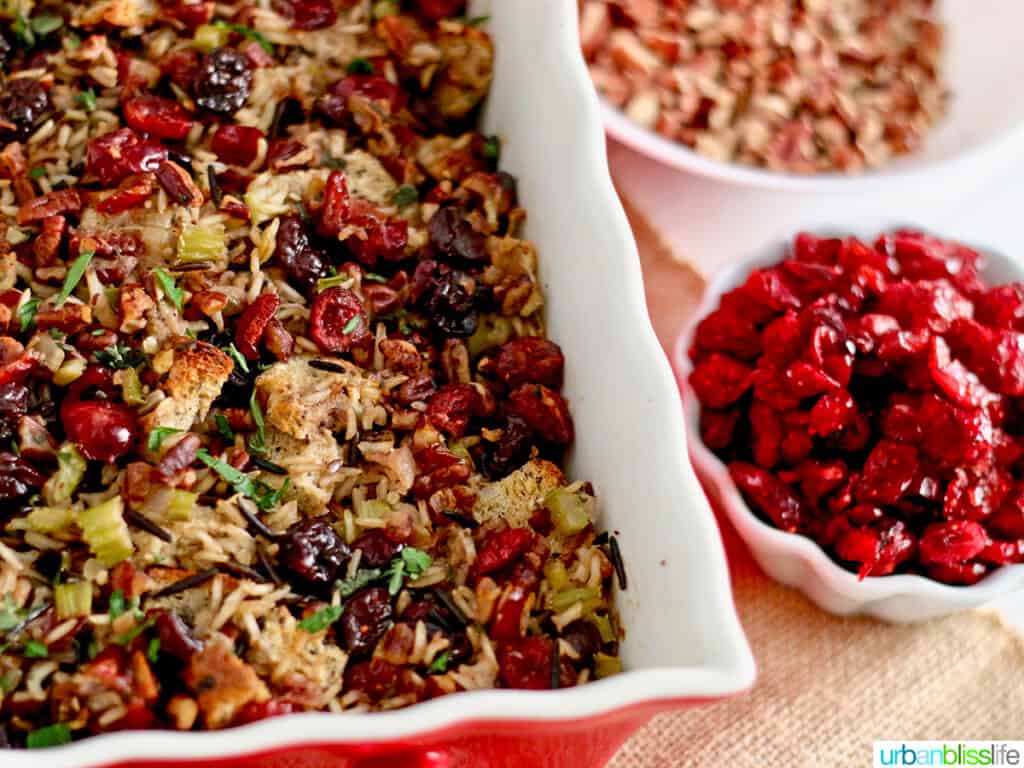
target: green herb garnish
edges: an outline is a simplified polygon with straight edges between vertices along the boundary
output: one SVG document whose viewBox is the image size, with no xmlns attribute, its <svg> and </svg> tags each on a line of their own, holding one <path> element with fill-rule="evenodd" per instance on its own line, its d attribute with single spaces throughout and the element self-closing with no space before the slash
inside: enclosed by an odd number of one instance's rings
<svg viewBox="0 0 1024 768">
<path fill-rule="evenodd" d="M 263 34 L 247 26 L 229 23 L 223 20 L 216 20 L 212 25 L 218 28 L 229 30 L 239 34 L 248 39 L 256 41 L 268 54 L 274 54 L 274 47 Z"/>
<path fill-rule="evenodd" d="M 433 673 L 443 673 L 447 671 L 449 659 L 449 651 L 444 651 L 436 656 L 434 660 L 429 667 L 429 671 Z"/>
<path fill-rule="evenodd" d="M 17 309 L 17 316 L 19 323 L 20 331 L 25 332 L 34 324 L 36 315 L 40 304 L 40 299 L 36 298 L 31 298 Z"/>
<path fill-rule="evenodd" d="M 348 335 L 355 331 L 361 324 L 362 320 L 360 315 L 356 315 L 348 320 L 342 330 L 343 335 Z"/>
<path fill-rule="evenodd" d="M 161 643 L 159 638 L 155 637 L 150 640 L 147 649 L 146 654 L 147 658 L 150 662 L 155 664 L 158 660 Z"/>
<path fill-rule="evenodd" d="M 237 348 L 233 342 L 223 349 L 234 361 L 235 363 L 243 372 L 248 373 L 250 372 L 249 366 L 247 361 Z"/>
<path fill-rule="evenodd" d="M 197 455 L 201 461 L 215 471 L 218 475 L 232 486 L 236 492 L 244 495 L 254 501 L 259 509 L 267 511 L 275 507 L 290 487 L 290 479 L 286 479 L 282 486 L 276 489 L 259 480 L 255 480 L 222 460 L 213 457 L 204 449 L 200 449 Z"/>
<path fill-rule="evenodd" d="M 37 640 L 27 640 L 24 645 L 24 654 L 26 658 L 47 658 L 49 654 L 47 646 L 43 643 Z"/>
<path fill-rule="evenodd" d="M 497 136 L 490 136 L 485 139 L 482 151 L 485 158 L 496 162 L 499 160 L 501 147 L 500 140 Z"/>
<path fill-rule="evenodd" d="M 130 629 L 114 639 L 114 643 L 124 646 L 129 644 L 145 631 L 151 627 L 154 621 L 148 619 L 142 622 L 137 623 Z"/>
<path fill-rule="evenodd" d="M 55 304 L 60 307 L 73 292 L 84 275 L 94 255 L 90 250 L 79 255 L 74 261 L 68 270 L 61 290 L 57 297 Z"/>
<path fill-rule="evenodd" d="M 47 171 L 46 166 L 34 166 L 29 172 L 29 177 L 36 180 L 41 178 L 46 175 Z"/>
<path fill-rule="evenodd" d="M 0 677 L 0 689 L 4 692 L 8 692 L 13 689 L 15 684 L 14 673 L 8 673 Z"/>
<path fill-rule="evenodd" d="M 336 586 L 342 598 L 347 598 L 364 587 L 381 578 L 384 572 L 379 569 L 364 569 L 360 568 L 351 578 L 338 582 Z"/>
<path fill-rule="evenodd" d="M 32 18 L 30 22 L 33 32 L 40 36 L 45 36 L 58 29 L 64 25 L 64 20 L 61 16 L 52 14 L 41 14 Z"/>
<path fill-rule="evenodd" d="M 406 576 L 413 580 L 417 578 L 432 564 L 432 558 L 426 553 L 413 547 L 406 547 L 392 562 L 386 574 L 389 578 L 388 589 L 392 597 L 400 592 Z"/>
<path fill-rule="evenodd" d="M 346 273 L 343 273 L 320 279 L 317 282 L 317 292 L 322 292 L 330 288 L 335 287 L 343 286 L 351 280 L 351 276 Z"/>
<path fill-rule="evenodd" d="M 341 617 L 343 610 L 341 605 L 329 606 L 307 617 L 298 623 L 299 628 L 308 633 L 315 633 L 323 631 Z"/>
<path fill-rule="evenodd" d="M 372 75 L 374 71 L 373 64 L 364 58 L 356 58 L 349 63 L 346 69 L 348 75 Z"/>
<path fill-rule="evenodd" d="M 373 272 L 366 272 L 363 276 L 363 281 L 366 282 L 380 283 L 383 284 L 388 282 L 388 278 L 386 276 Z"/>
<path fill-rule="evenodd" d="M 69 743 L 71 740 L 71 731 L 68 725 L 62 723 L 58 723 L 38 729 L 28 734 L 26 741 L 26 746 L 30 749 L 35 749 L 53 747 Z"/>
<path fill-rule="evenodd" d="M 134 368 L 145 362 L 145 355 L 141 351 L 130 348 L 119 342 L 112 346 L 94 353 L 95 358 L 101 363 L 115 369 L 123 369 Z"/>
<path fill-rule="evenodd" d="M 265 442 L 265 426 L 263 414 L 254 389 L 250 401 L 250 410 L 253 420 L 257 427 L 257 435 L 250 439 L 248 448 L 251 453 L 260 454 L 265 453 L 266 449 Z"/>
<path fill-rule="evenodd" d="M 418 191 L 415 186 L 408 184 L 402 184 L 395 192 L 392 198 L 393 203 L 400 208 L 404 208 L 417 202 L 419 198 Z"/>
<path fill-rule="evenodd" d="M 174 278 L 161 268 L 155 268 L 153 273 L 159 284 L 163 293 L 174 305 L 181 312 L 183 305 L 183 290 L 176 285 Z"/>
<path fill-rule="evenodd" d="M 468 17 L 464 19 L 463 24 L 466 26 L 477 27 L 487 23 L 490 19 L 490 15 L 481 15 L 474 17 Z"/>
<path fill-rule="evenodd" d="M 112 619 L 115 619 L 124 614 L 126 609 L 124 595 L 121 590 L 115 590 L 111 595 L 109 599 L 109 614 Z"/>
<path fill-rule="evenodd" d="M 4 595 L 4 607 L 0 612 L 0 631 L 8 631 L 18 626 L 24 619 L 27 615 L 27 612 L 20 609 L 15 605 L 10 595 Z"/>
<path fill-rule="evenodd" d="M 97 98 L 95 92 L 91 87 L 88 90 L 84 91 L 77 95 L 76 100 L 87 112 L 91 112 L 95 110 L 97 105 Z"/>
<path fill-rule="evenodd" d="M 223 413 L 217 413 L 214 418 L 219 433 L 228 441 L 234 441 L 234 433 L 230 426 L 226 417 Z"/>
<path fill-rule="evenodd" d="M 158 426 L 150 431 L 147 442 L 148 451 L 155 452 L 159 450 L 164 440 L 171 435 L 182 432 L 181 428 L 161 427 Z"/>
</svg>

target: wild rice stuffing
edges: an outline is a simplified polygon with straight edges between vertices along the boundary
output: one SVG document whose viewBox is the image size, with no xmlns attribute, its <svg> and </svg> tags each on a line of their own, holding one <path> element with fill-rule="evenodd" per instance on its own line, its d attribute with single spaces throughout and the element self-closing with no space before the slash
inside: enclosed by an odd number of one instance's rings
<svg viewBox="0 0 1024 768">
<path fill-rule="evenodd" d="M 303 710 L 382 710 L 477 687 L 566 687 L 618 671 L 618 626 L 611 605 L 612 576 L 625 577 L 614 540 L 593 530 L 595 495 L 589 483 L 567 482 L 557 464 L 575 434 L 562 386 L 563 353 L 544 336 L 536 251 L 516 235 L 523 220 L 513 176 L 497 170 L 500 144 L 471 128 L 492 76 L 493 43 L 457 0 L 378 2 L 279 0 L 232 4 L 106 0 L 85 4 L 15 0 L 0 48 L 5 73 L 0 100 L 0 587 L 0 738 L 8 746 L 48 747 L 99 732 L 133 728 L 213 729 Z"/>
<path fill-rule="evenodd" d="M 945 112 L 948 94 L 942 71 L 943 29 L 932 0 L 581 0 L 580 15 L 582 46 L 598 91 L 636 123 L 712 158 L 792 173 L 855 172 L 884 165 L 896 156 L 916 151 Z"/>
</svg>

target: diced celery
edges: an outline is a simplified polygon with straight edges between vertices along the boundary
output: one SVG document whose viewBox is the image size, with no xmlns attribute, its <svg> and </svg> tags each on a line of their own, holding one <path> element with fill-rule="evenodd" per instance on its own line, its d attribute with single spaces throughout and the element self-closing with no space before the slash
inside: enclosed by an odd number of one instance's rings
<svg viewBox="0 0 1024 768">
<path fill-rule="evenodd" d="M 201 51 L 208 52 L 216 48 L 222 47 L 227 43 L 231 30 L 226 26 L 218 26 L 210 24 L 202 24 L 197 27 L 194 33 L 193 40 L 193 45 Z"/>
<path fill-rule="evenodd" d="M 449 451 L 465 461 L 472 467 L 473 465 L 473 460 L 466 446 L 460 443 L 456 443 L 449 446 Z"/>
<path fill-rule="evenodd" d="M 92 605 L 92 585 L 88 582 L 75 582 L 77 583 L 59 584 L 54 589 L 54 597 L 58 618 L 63 619 L 90 616 Z"/>
<path fill-rule="evenodd" d="M 192 511 L 196 504 L 199 494 L 182 490 L 174 490 L 169 503 L 164 513 L 166 518 L 173 521 L 186 521 L 190 519 Z"/>
<path fill-rule="evenodd" d="M 397 0 L 379 0 L 372 5 L 372 14 L 374 19 L 380 19 L 389 16 L 399 15 L 400 9 Z"/>
<path fill-rule="evenodd" d="M 87 463 L 73 443 L 68 442 L 62 445 L 57 452 L 58 467 L 56 471 L 45 483 L 42 490 L 43 498 L 49 506 L 57 506 L 69 500 L 84 476 L 87 467 Z"/>
<path fill-rule="evenodd" d="M 77 356 L 68 356 L 57 370 L 53 374 L 53 382 L 58 386 L 63 387 L 68 385 L 79 378 L 85 370 L 86 366 L 86 362 L 84 358 Z"/>
<path fill-rule="evenodd" d="M 69 507 L 36 507 L 29 512 L 26 521 L 30 529 L 39 533 L 48 534 L 60 532 L 70 527 L 74 521 L 74 511 Z"/>
<path fill-rule="evenodd" d="M 585 529 L 590 522 L 590 516 L 588 508 L 590 497 L 580 492 L 570 491 L 564 488 L 557 488 L 546 495 L 544 503 L 551 515 L 552 523 L 560 534 L 567 536 L 573 535 Z"/>
<path fill-rule="evenodd" d="M 116 496 L 80 513 L 78 521 L 83 533 L 83 537 L 90 549 L 104 565 L 108 568 L 129 557 L 134 550 L 127 525 L 123 517 L 123 502 L 120 496 Z"/>
<path fill-rule="evenodd" d="M 584 604 L 584 613 L 590 612 L 600 604 L 601 593 L 599 588 L 591 588 L 584 587 L 563 590 L 550 595 L 548 601 L 550 609 L 560 612 L 572 607 L 575 603 L 580 602 Z"/>
<path fill-rule="evenodd" d="M 623 670 L 621 660 L 617 657 L 598 652 L 594 656 L 595 664 L 595 676 L 599 679 L 621 673 Z"/>
<path fill-rule="evenodd" d="M 544 567 L 544 575 L 549 585 L 554 591 L 559 592 L 565 589 L 570 583 L 569 576 L 565 565 L 561 560 L 555 559 L 547 562 Z"/>
<path fill-rule="evenodd" d="M 379 519 L 385 517 L 391 510 L 391 505 L 382 500 L 376 499 L 365 501 L 357 508 L 357 518 L 367 519 L 368 518 Z"/>
<path fill-rule="evenodd" d="M 134 368 L 125 368 L 120 373 L 121 379 L 122 397 L 126 404 L 131 405 L 141 405 L 145 400 L 142 385 Z"/>
<path fill-rule="evenodd" d="M 226 254 L 226 241 L 224 228 L 222 224 L 208 224 L 204 225 L 186 225 L 179 236 L 177 246 L 177 258 L 179 262 L 192 263 L 209 261 L 214 262 L 222 261 Z"/>
<path fill-rule="evenodd" d="M 498 315 L 485 315 L 480 317 L 476 330 L 467 341 L 468 351 L 474 359 L 489 349 L 503 345 L 508 341 L 512 334 L 512 325 L 510 320 Z"/>
<path fill-rule="evenodd" d="M 603 643 L 610 643 L 617 639 L 609 616 L 605 614 L 595 614 L 588 617 L 590 622 L 596 627 L 600 634 Z"/>
</svg>

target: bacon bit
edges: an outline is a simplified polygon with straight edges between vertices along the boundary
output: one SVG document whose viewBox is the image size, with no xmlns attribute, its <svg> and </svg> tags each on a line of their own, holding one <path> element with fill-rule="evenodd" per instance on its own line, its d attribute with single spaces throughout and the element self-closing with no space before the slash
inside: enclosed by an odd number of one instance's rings
<svg viewBox="0 0 1024 768">
<path fill-rule="evenodd" d="M 211 318 L 227 306 L 228 298 L 226 294 L 215 290 L 204 290 L 193 294 L 185 313 L 185 318 L 190 321 L 199 320 L 203 316 Z"/>
<path fill-rule="evenodd" d="M 69 213 L 78 213 L 82 207 L 81 197 L 76 189 L 70 188 L 48 193 L 28 201 L 19 208 L 16 219 L 19 225 L 34 223 L 56 214 Z"/>
<path fill-rule="evenodd" d="M 119 303 L 122 320 L 119 330 L 123 333 L 129 334 L 142 329 L 146 324 L 145 314 L 155 307 L 155 302 L 139 284 L 131 284 L 123 287 L 120 293 Z"/>
<path fill-rule="evenodd" d="M 53 266 L 57 261 L 57 257 L 66 228 L 66 218 L 61 215 L 53 215 L 42 220 L 40 232 L 33 242 L 32 246 L 36 261 L 36 267 Z"/>
<path fill-rule="evenodd" d="M 81 330 L 90 324 L 92 320 L 92 310 L 89 305 L 69 302 L 59 308 L 45 309 L 38 312 L 36 316 L 36 326 L 39 331 L 44 331 L 55 328 L 67 334 L 72 334 Z"/>
<path fill-rule="evenodd" d="M 135 650 L 131 658 L 132 674 L 134 685 L 134 692 L 149 705 L 159 697 L 159 685 L 144 653 L 140 650 Z"/>
<path fill-rule="evenodd" d="M 201 207 L 204 201 L 204 196 L 188 172 L 178 164 L 168 160 L 161 164 L 156 173 L 156 177 L 160 184 L 166 191 L 172 200 L 181 205 L 191 208 Z"/>
<path fill-rule="evenodd" d="M 184 673 L 184 681 L 196 696 L 205 727 L 215 729 L 229 725 L 241 709 L 251 702 L 262 702 L 270 699 L 270 692 L 251 667 L 235 655 L 229 641 L 222 637 L 214 636 L 203 649 L 192 657 Z"/>
</svg>

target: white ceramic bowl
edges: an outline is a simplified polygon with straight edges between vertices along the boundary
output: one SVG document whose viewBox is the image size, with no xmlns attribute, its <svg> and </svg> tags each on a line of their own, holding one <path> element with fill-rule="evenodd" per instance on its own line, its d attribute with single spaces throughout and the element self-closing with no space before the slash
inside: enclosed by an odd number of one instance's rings
<svg viewBox="0 0 1024 768">
<path fill-rule="evenodd" d="M 1014 0 L 988 0 L 981 11 L 976 0 L 942 0 L 939 4 L 947 32 L 947 55 L 946 72 L 952 94 L 948 116 L 934 128 L 921 151 L 896 159 L 884 168 L 860 175 L 824 174 L 811 176 L 780 173 L 711 159 L 632 122 L 620 110 L 607 103 L 601 103 L 607 131 L 618 140 L 659 161 L 680 170 L 733 184 L 781 190 L 826 192 L 856 190 L 874 194 L 882 183 L 921 182 L 925 177 L 953 179 L 977 173 L 982 154 L 990 157 L 1005 151 L 1008 145 L 1024 142 L 1024 103 L 996 84 L 1020 83 L 1024 77 L 1024 5 Z"/>
<path fill-rule="evenodd" d="M 565 764 L 582 767 L 602 764 L 627 735 L 659 709 L 701 703 L 745 690 L 754 682 L 754 662 L 734 609 L 725 557 L 715 519 L 687 458 L 679 392 L 647 316 L 636 245 L 609 178 L 597 101 L 579 52 L 573 0 L 497 0 L 473 3 L 473 14 L 488 14 L 497 52 L 495 79 L 483 126 L 503 139 L 502 167 L 519 177 L 519 194 L 529 214 L 525 235 L 538 244 L 551 337 L 562 346 L 567 358 L 565 389 L 575 417 L 577 440 L 569 468 L 571 476 L 593 480 L 601 504 L 602 526 L 617 532 L 630 583 L 616 598 L 627 633 L 621 647 L 626 673 L 579 687 L 555 691 L 489 690 L 446 696 L 399 711 L 357 715 L 301 714 L 273 719 L 229 731 L 208 733 L 132 732 L 103 735 L 45 753 L 7 752 L 0 761 L 5 768 L 92 768 L 117 764 L 158 765 L 254 766 L 510 766 L 539 765 L 558 750 Z"/>
<path fill-rule="evenodd" d="M 751 511 L 732 480 L 725 465 L 702 441 L 699 428 L 700 405 L 687 379 L 694 368 L 688 354 L 698 323 L 719 305 L 721 295 L 741 284 L 753 269 L 778 263 L 787 251 L 791 241 L 773 242 L 750 257 L 722 269 L 709 284 L 699 309 L 678 338 L 673 351 L 673 361 L 684 396 L 684 406 L 691 456 L 699 472 L 718 497 L 725 511 L 763 570 L 776 581 L 799 589 L 824 610 L 837 614 L 866 614 L 891 622 L 918 621 L 981 605 L 1024 586 L 1024 565 L 1005 566 L 995 571 L 977 584 L 969 586 L 950 586 L 921 576 L 902 574 L 858 580 L 857 575 L 839 566 L 812 540 L 801 535 L 784 532 L 764 522 Z M 1001 254 L 980 249 L 988 260 L 982 275 L 991 284 L 1024 279 L 1024 267 Z M 829 236 L 858 235 L 870 243 L 878 233 L 873 231 L 823 233 Z"/>
</svg>

